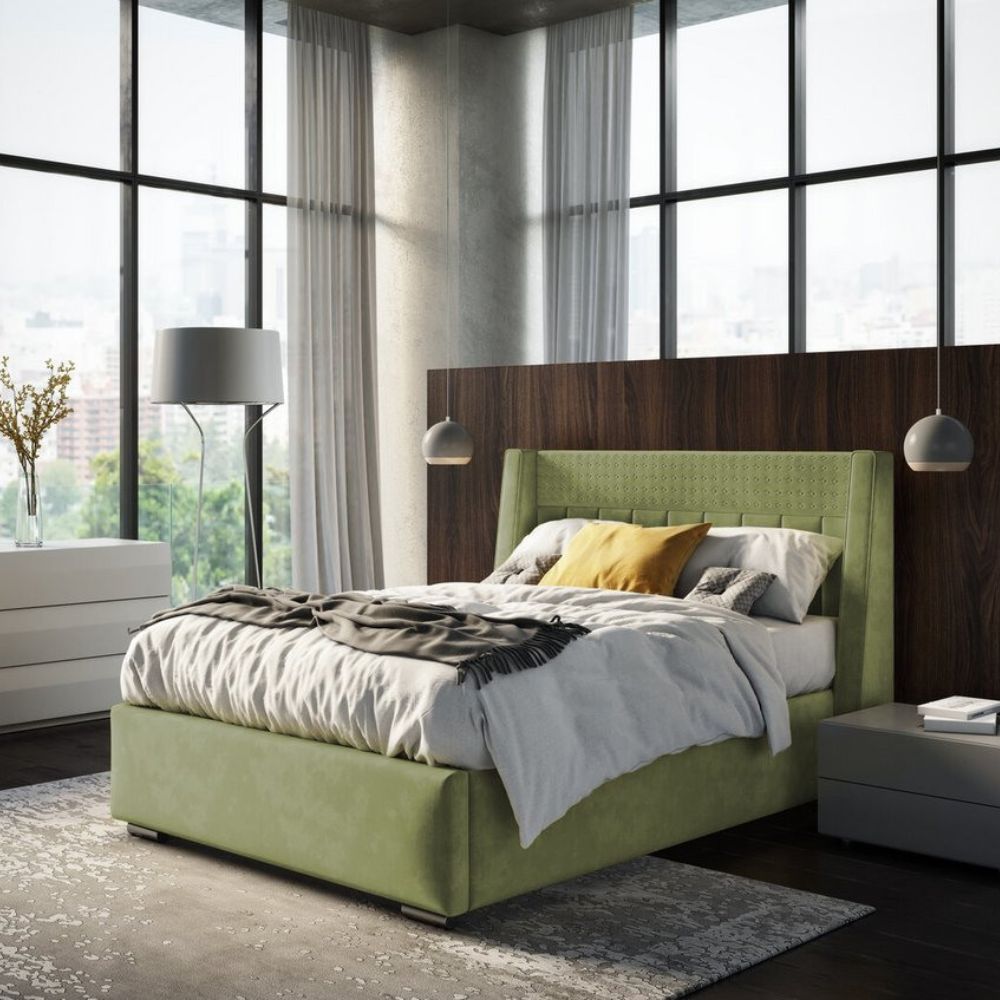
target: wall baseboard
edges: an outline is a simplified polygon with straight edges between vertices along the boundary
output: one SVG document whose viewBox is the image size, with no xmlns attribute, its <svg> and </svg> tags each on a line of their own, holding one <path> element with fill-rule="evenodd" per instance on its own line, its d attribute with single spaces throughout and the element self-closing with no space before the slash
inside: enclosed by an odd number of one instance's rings
<svg viewBox="0 0 1000 1000">
<path fill-rule="evenodd" d="M 0 735 L 35 730 L 51 728 L 104 719 L 108 719 L 111 714 L 108 710 L 97 712 L 87 713 L 59 718 L 42 720 L 30 722 L 0 726 Z"/>
</svg>

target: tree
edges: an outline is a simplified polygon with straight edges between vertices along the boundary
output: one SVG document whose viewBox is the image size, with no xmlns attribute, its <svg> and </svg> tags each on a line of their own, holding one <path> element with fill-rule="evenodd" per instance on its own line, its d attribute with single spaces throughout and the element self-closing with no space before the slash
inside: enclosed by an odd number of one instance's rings
<svg viewBox="0 0 1000 1000">
<path fill-rule="evenodd" d="M 75 466 L 67 460 L 55 460 L 45 464 L 40 470 L 41 506 L 44 523 L 44 537 L 55 539 L 75 538 L 81 535 L 81 509 L 82 491 L 76 480 Z M 12 537 L 16 531 L 17 504 L 22 475 L 20 474 L 0 489 L 0 537 Z M 117 535 L 117 525 L 111 534 Z"/>
<path fill-rule="evenodd" d="M 20 480 L 16 477 L 10 480 L 0 493 L 0 535 L 7 537 L 13 537 L 16 529 L 17 505 Z"/>
<path fill-rule="evenodd" d="M 288 586 L 291 581 L 291 541 L 289 475 L 286 461 L 282 466 L 267 465 L 264 477 L 263 508 L 264 523 L 263 536 L 263 582 L 265 586 Z"/>
<path fill-rule="evenodd" d="M 118 451 L 97 454 L 90 460 L 90 469 L 93 483 L 91 492 L 84 505 L 82 521 L 89 537 L 116 537 L 119 533 L 119 473 L 120 463 Z"/>
<path fill-rule="evenodd" d="M 40 474 L 45 536 L 53 538 L 79 538 L 81 525 L 81 491 L 76 479 L 76 469 L 72 462 L 63 459 L 46 463 Z"/>
<path fill-rule="evenodd" d="M 197 520 L 197 484 L 180 472 L 160 440 L 142 440 L 139 445 L 139 535 L 141 539 L 169 542 L 171 549 L 174 603 L 180 603 L 192 599 L 194 543 Z M 199 558 L 199 592 L 204 593 L 226 583 L 242 582 L 244 578 L 244 496 L 242 480 L 234 478 L 221 484 L 207 486 L 204 493 L 203 520 Z M 110 452 L 96 456 L 91 463 L 94 487 L 85 507 L 84 522 L 90 535 L 118 535 L 120 463 L 118 452 Z"/>
</svg>

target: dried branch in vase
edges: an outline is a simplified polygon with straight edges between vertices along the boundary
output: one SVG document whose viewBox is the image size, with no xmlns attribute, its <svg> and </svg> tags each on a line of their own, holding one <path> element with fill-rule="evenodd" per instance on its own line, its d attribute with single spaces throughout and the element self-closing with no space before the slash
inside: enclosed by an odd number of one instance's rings
<svg viewBox="0 0 1000 1000">
<path fill-rule="evenodd" d="M 54 363 L 50 358 L 45 363 L 50 375 L 43 386 L 37 387 L 29 383 L 19 386 L 15 385 L 10 369 L 9 356 L 3 356 L 0 360 L 0 434 L 11 442 L 25 476 L 34 481 L 35 467 L 45 434 L 53 427 L 73 412 L 67 401 L 69 384 L 75 367 L 73 362 Z"/>
</svg>

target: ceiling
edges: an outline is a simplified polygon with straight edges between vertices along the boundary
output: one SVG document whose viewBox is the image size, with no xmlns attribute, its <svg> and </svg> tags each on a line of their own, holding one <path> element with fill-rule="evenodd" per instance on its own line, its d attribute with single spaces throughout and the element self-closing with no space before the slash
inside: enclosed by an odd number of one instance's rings
<svg viewBox="0 0 1000 1000">
<path fill-rule="evenodd" d="M 172 14 L 189 17 L 233 28 L 242 29 L 245 23 L 245 0 L 139 0 L 139 5 Z M 284 35 L 287 22 L 287 0 L 263 0 L 263 30 Z"/>
<path fill-rule="evenodd" d="M 446 6 L 445 0 L 302 0 L 310 6 L 330 11 L 339 15 L 403 33 L 414 34 L 443 27 L 449 22 L 463 24 L 496 34 L 506 35 L 627 5 L 623 0 L 449 0 Z"/>
<path fill-rule="evenodd" d="M 629 5 L 628 0 L 299 0 L 305 5 L 402 33 L 415 34 L 444 27 L 448 23 L 459 23 L 497 34 L 506 35 L 578 18 Z M 784 6 L 787 0 L 677 0 L 678 27 L 685 27 L 769 7 Z M 236 27 L 242 27 L 244 0 L 140 0 L 140 5 Z M 641 0 L 635 3 L 635 33 L 638 37 L 658 30 L 660 0 Z M 283 0 L 264 0 L 264 30 L 284 34 L 287 21 L 287 3 Z"/>
<path fill-rule="evenodd" d="M 459 23 L 497 34 L 506 35 L 591 15 L 629 5 L 629 0 L 448 0 L 451 23 Z M 446 0 L 300 0 L 306 5 L 403 33 L 412 34 L 443 27 L 447 24 Z M 743 13 L 786 4 L 787 0 L 677 0 L 678 27 L 686 27 Z M 635 35 L 643 35 L 658 30 L 660 0 L 632 0 L 635 11 Z"/>
</svg>

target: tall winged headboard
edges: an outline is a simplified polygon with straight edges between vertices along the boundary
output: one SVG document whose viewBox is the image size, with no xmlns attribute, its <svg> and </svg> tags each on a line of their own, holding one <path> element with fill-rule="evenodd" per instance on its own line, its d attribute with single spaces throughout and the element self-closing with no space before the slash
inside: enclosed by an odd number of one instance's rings
<svg viewBox="0 0 1000 1000">
<path fill-rule="evenodd" d="M 521 538 L 542 521 L 566 517 L 591 517 L 657 525 L 710 521 L 719 526 L 780 526 L 820 532 L 844 538 L 844 552 L 810 610 L 839 618 L 835 707 L 838 713 L 891 700 L 893 683 L 893 462 L 890 453 L 868 451 L 838 452 L 559 451 L 511 449 L 505 453 L 496 549 L 497 564 L 507 557 Z"/>
</svg>

